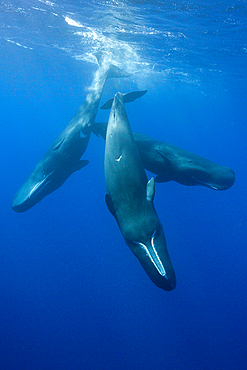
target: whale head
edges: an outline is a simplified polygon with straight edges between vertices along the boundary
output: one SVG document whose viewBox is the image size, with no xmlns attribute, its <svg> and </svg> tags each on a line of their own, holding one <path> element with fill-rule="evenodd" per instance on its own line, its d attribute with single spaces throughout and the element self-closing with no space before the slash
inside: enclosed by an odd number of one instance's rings
<svg viewBox="0 0 247 370">
<path fill-rule="evenodd" d="M 140 233 L 140 237 L 134 240 L 129 239 L 125 239 L 126 243 L 139 260 L 142 266 L 152 281 L 159 287 L 164 290 L 169 291 L 173 290 L 176 286 L 176 279 L 175 274 L 167 249 L 166 242 L 164 234 L 162 225 L 159 223 L 155 229 L 148 233 L 147 234 L 146 230 L 142 233 Z M 143 236 L 146 234 L 145 238 Z"/>
<path fill-rule="evenodd" d="M 230 168 L 222 166 L 215 164 L 210 171 L 210 169 L 201 168 L 200 171 L 196 169 L 191 175 L 191 183 L 188 185 L 201 185 L 209 188 L 215 190 L 226 190 L 233 186 L 233 185 L 235 181 L 235 175 L 234 171 Z"/>
<path fill-rule="evenodd" d="M 35 205 L 47 195 L 57 189 L 61 185 L 58 185 L 57 181 L 54 181 L 54 172 L 52 171 L 46 173 L 42 167 L 41 168 L 37 166 L 29 177 L 24 183 L 15 195 L 12 201 L 11 206 L 14 211 L 19 212 L 25 212 L 31 208 Z"/>
<path fill-rule="evenodd" d="M 74 162 L 68 162 L 62 161 L 62 162 L 47 160 L 46 155 L 36 166 L 33 172 L 21 187 L 16 194 L 13 199 L 11 205 L 12 209 L 17 212 L 25 212 L 31 208 L 39 202 L 45 197 L 60 187 L 68 178 L 72 173 L 81 169 L 86 166 L 90 162 L 87 160 L 78 160 Z"/>
</svg>

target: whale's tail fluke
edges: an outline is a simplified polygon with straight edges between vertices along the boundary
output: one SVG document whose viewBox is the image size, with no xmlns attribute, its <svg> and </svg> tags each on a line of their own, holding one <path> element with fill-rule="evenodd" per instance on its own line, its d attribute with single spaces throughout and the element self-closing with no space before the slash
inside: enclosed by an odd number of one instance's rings
<svg viewBox="0 0 247 370">
<path fill-rule="evenodd" d="M 145 91 L 136 91 L 128 93 L 122 94 L 123 98 L 123 102 L 126 103 L 132 102 L 136 99 L 141 97 L 147 93 L 147 90 L 143 90 Z M 106 109 L 104 110 L 111 109 L 111 108 L 114 98 L 112 98 L 110 99 L 99 108 L 101 109 Z"/>
<path fill-rule="evenodd" d="M 96 58 L 99 65 L 100 66 L 103 64 L 104 60 L 104 56 L 103 52 L 99 51 L 93 55 L 96 57 Z"/>
<path fill-rule="evenodd" d="M 107 123 L 108 122 L 95 122 L 93 128 L 94 131 L 92 132 L 97 136 L 99 136 L 100 135 L 105 141 L 106 139 Z"/>
<path fill-rule="evenodd" d="M 92 131 L 96 136 L 100 135 L 104 140 L 106 139 L 107 123 L 108 122 L 94 122 Z M 145 91 L 138 91 L 122 94 L 124 104 L 125 103 L 133 102 L 136 99 L 141 97 L 147 93 L 147 90 L 143 90 Z M 102 105 L 101 109 L 111 109 L 111 108 L 114 98 L 112 98 Z"/>
<path fill-rule="evenodd" d="M 126 72 L 112 64 L 109 67 L 107 75 L 107 78 L 126 78 L 130 76 L 132 74 L 130 74 L 127 72 Z"/>
<path fill-rule="evenodd" d="M 110 63 L 106 61 L 105 56 L 103 52 L 100 51 L 96 53 L 95 56 L 100 67 L 104 67 L 107 68 L 107 78 L 125 78 L 130 76 L 131 74 L 127 72 L 124 71 L 113 64 L 108 64 Z"/>
</svg>

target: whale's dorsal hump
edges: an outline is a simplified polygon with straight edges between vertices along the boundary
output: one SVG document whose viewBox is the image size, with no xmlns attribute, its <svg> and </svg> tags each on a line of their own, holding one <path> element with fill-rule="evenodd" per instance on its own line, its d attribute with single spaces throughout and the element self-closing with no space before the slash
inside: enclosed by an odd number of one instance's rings
<svg viewBox="0 0 247 370">
<path fill-rule="evenodd" d="M 153 202 L 154 197 L 155 193 L 155 184 L 153 176 L 147 183 L 146 188 L 146 197 L 148 201 Z"/>
</svg>

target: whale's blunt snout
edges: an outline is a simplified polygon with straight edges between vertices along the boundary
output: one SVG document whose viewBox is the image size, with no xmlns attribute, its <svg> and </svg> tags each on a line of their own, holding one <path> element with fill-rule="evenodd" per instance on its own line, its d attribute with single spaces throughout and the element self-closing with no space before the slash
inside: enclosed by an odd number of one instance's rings
<svg viewBox="0 0 247 370">
<path fill-rule="evenodd" d="M 225 190 L 226 190 L 232 187 L 235 181 L 235 174 L 233 170 L 231 168 L 225 167 L 218 165 L 214 165 L 215 168 L 213 170 L 201 171 L 196 174 L 192 175 L 193 182 L 192 185 L 201 185 L 207 187 L 211 189 L 220 191 Z"/>
<path fill-rule="evenodd" d="M 171 291 L 175 289 L 176 287 L 176 280 L 175 278 L 171 280 L 169 280 L 168 284 L 166 284 L 165 288 L 162 288 L 167 291 Z"/>
<path fill-rule="evenodd" d="M 32 190 L 29 191 L 28 187 L 25 186 L 25 183 L 19 190 L 14 197 L 11 204 L 12 209 L 16 212 L 21 213 L 26 211 L 33 207 L 37 202 L 35 197 L 31 197 L 30 195 L 32 191 Z"/>
<path fill-rule="evenodd" d="M 230 168 L 226 167 L 224 168 L 223 166 L 223 169 L 219 170 L 215 176 L 215 181 L 209 187 L 216 190 L 226 190 L 230 188 L 234 185 L 235 181 L 235 175 L 234 171 Z"/>
<path fill-rule="evenodd" d="M 231 187 L 232 187 L 235 182 L 235 174 L 234 172 L 230 167 L 227 172 L 226 179 L 225 184 L 226 182 L 226 189 L 230 188 Z"/>
<path fill-rule="evenodd" d="M 30 205 L 28 199 L 30 198 L 23 198 L 18 192 L 13 199 L 11 203 L 11 206 L 14 211 L 20 213 L 27 211 L 28 209 L 32 207 L 32 205 Z"/>
<path fill-rule="evenodd" d="M 48 194 L 51 192 L 50 188 L 51 182 L 49 176 L 43 175 L 41 180 L 37 181 L 32 180 L 31 175 L 28 179 L 17 192 L 12 201 L 11 206 L 14 211 L 20 213 L 27 211 L 35 205 Z"/>
</svg>

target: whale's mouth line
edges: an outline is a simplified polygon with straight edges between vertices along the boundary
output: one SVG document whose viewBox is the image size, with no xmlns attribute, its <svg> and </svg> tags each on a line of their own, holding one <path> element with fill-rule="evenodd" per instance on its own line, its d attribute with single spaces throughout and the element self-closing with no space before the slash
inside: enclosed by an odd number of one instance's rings
<svg viewBox="0 0 247 370">
<path fill-rule="evenodd" d="M 39 181 L 31 190 L 28 196 L 29 200 L 30 199 L 38 195 L 51 181 L 52 180 L 46 181 L 48 179 L 49 175 L 46 175 L 43 180 Z"/>
<path fill-rule="evenodd" d="M 192 177 L 193 179 L 198 182 L 198 183 L 210 188 L 216 190 L 220 190 L 215 186 L 211 185 L 211 184 L 200 180 L 193 176 Z"/>
<path fill-rule="evenodd" d="M 155 243 L 154 240 L 156 232 L 156 230 L 155 230 L 151 238 L 151 248 L 149 248 L 143 243 L 136 241 L 131 241 L 135 244 L 139 246 L 144 250 L 146 254 L 149 258 L 161 276 L 163 276 L 167 279 L 168 279 L 166 271 L 160 258 L 155 247 Z"/>
</svg>

